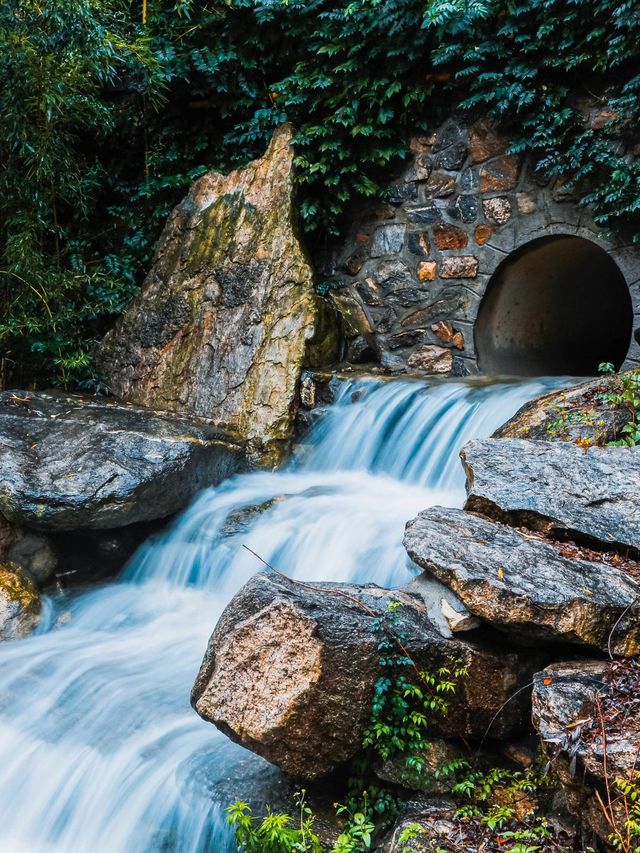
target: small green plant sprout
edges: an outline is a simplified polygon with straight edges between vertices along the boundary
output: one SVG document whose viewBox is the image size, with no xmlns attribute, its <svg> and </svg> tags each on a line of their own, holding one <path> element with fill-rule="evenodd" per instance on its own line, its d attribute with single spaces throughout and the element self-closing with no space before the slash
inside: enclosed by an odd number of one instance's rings
<svg viewBox="0 0 640 853">
<path fill-rule="evenodd" d="M 340 834 L 335 843 L 331 853 L 356 853 L 371 850 L 373 838 L 376 826 L 369 816 L 370 812 L 367 793 L 365 790 L 362 797 L 362 810 L 352 811 L 350 805 L 336 805 L 336 815 L 346 817 L 344 832 Z"/>
<path fill-rule="evenodd" d="M 636 772 L 633 779 L 616 779 L 616 786 L 621 795 L 622 800 L 620 812 L 624 815 L 621 821 L 612 809 L 605 809 L 605 814 L 612 827 L 612 832 L 610 836 L 610 841 L 613 848 L 624 853 L 640 853 L 640 772 Z"/>
<path fill-rule="evenodd" d="M 400 847 L 400 853 L 414 853 L 414 851 L 421 851 L 425 849 L 420 840 L 426 833 L 424 827 L 417 823 L 411 823 L 406 826 L 401 833 L 398 839 L 398 845 L 405 845 Z M 410 847 L 408 844 L 412 842 Z"/>
<path fill-rule="evenodd" d="M 314 816 L 306 801 L 306 790 L 295 793 L 295 800 L 298 811 L 296 819 L 286 814 L 274 814 L 269 809 L 263 818 L 253 817 L 249 804 L 239 799 L 227 808 L 227 821 L 234 831 L 238 851 L 245 853 L 322 853 L 320 841 L 313 831 Z"/>
</svg>

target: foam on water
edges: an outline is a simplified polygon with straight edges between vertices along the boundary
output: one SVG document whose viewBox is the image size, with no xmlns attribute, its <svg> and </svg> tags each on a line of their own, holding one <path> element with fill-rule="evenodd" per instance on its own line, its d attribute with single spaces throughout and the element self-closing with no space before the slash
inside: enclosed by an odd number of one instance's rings
<svg viewBox="0 0 640 853">
<path fill-rule="evenodd" d="M 397 584 L 408 581 L 413 571 L 401 544 L 405 522 L 429 504 L 461 505 L 464 483 L 457 452 L 469 438 L 487 435 L 527 400 L 559 383 L 555 380 L 485 386 L 453 382 L 429 383 L 412 381 L 349 383 L 285 470 L 238 475 L 217 488 L 204 491 L 167 533 L 144 544 L 119 582 L 49 601 L 41 630 L 29 639 L 0 645 L 0 852 L 24 853 L 224 853 L 233 847 L 216 799 L 217 781 L 233 775 L 234 762 L 245 754 L 196 716 L 189 706 L 189 693 L 213 626 L 229 598 L 261 567 L 243 543 L 295 578 Z"/>
</svg>

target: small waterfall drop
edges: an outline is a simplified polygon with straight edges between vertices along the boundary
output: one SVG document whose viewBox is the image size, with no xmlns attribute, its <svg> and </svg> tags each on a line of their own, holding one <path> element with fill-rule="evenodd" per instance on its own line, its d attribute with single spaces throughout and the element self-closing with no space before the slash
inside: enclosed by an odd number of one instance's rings
<svg viewBox="0 0 640 853">
<path fill-rule="evenodd" d="M 227 853 L 233 849 L 216 794 L 218 783 L 228 779 L 247 754 L 198 718 L 189 705 L 189 693 L 214 624 L 231 595 L 261 566 L 243 544 L 296 578 L 400 585 L 411 577 L 411 568 L 401 543 L 405 523 L 428 504 L 462 505 L 465 483 L 457 452 L 468 439 L 489 434 L 529 399 L 561 383 L 557 379 L 516 384 L 480 385 L 466 382 L 372 381 L 348 382 L 284 471 L 238 475 L 215 489 L 205 490 L 168 531 L 144 544 L 119 581 L 50 600 L 46 622 L 32 638 L 0 646 L 0 850 L 9 853 Z"/>
</svg>

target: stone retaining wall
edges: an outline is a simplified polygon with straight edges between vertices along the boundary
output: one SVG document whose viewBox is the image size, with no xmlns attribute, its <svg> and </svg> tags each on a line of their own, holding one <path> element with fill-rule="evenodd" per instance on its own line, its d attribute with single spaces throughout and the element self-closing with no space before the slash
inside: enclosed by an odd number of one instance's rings
<svg viewBox="0 0 640 853">
<path fill-rule="evenodd" d="M 468 126 L 453 118 L 432 135 L 412 138 L 410 159 L 389 200 L 372 206 L 356 218 L 347 239 L 333 249 L 320 271 L 341 286 L 331 294 L 345 320 L 348 359 L 356 362 L 374 358 L 389 369 L 412 369 L 461 375 L 478 372 L 474 326 L 486 287 L 500 263 L 516 249 L 537 238 L 552 235 L 571 235 L 586 238 L 611 253 L 630 289 L 634 313 L 634 330 L 625 366 L 640 365 L 640 267 L 640 248 L 601 235 L 587 208 L 577 206 L 574 194 L 558 180 L 546 181 L 533 171 L 532 164 L 507 153 L 508 141 L 498 135 L 484 119 Z"/>
</svg>

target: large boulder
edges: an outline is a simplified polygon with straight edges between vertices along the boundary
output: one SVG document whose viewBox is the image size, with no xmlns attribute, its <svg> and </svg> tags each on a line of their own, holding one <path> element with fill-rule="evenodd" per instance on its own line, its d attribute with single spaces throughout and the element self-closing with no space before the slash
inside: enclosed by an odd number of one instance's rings
<svg viewBox="0 0 640 853">
<path fill-rule="evenodd" d="M 504 630 L 523 643 L 534 643 L 538 640 L 590 645 L 624 655 L 640 654 L 640 584 L 623 571 L 608 564 L 563 556 L 562 546 L 461 510 L 433 507 L 424 511 L 407 525 L 404 544 L 412 560 L 451 589 L 471 613 Z"/>
<path fill-rule="evenodd" d="M 109 529 L 165 517 L 183 508 L 200 489 L 218 483 L 244 466 L 243 448 L 240 442 L 205 421 L 77 395 L 18 392 L 5 392 L 0 395 L 0 512 L 9 522 L 41 530 Z"/>
<path fill-rule="evenodd" d="M 372 585 L 361 587 L 333 584 L 323 585 L 293 582 L 273 573 L 261 573 L 248 582 L 227 606 L 214 631 L 192 693 L 192 704 L 200 716 L 213 723 L 235 741 L 267 758 L 286 772 L 309 779 L 319 778 L 358 752 L 370 715 L 376 679 L 381 675 L 379 645 L 385 635 L 380 628 L 380 617 L 388 618 L 390 600 L 402 602 L 396 613 L 403 644 L 420 668 L 434 671 L 455 657 L 461 659 L 470 671 L 451 699 L 450 713 L 444 718 L 433 717 L 431 728 L 433 735 L 471 739 L 506 736 L 524 725 L 527 714 L 519 701 L 506 702 L 530 678 L 531 668 L 514 653 L 492 650 L 457 639 L 445 639 L 431 624 L 423 598 L 400 591 L 391 592 Z"/>
<path fill-rule="evenodd" d="M 314 346 L 328 362 L 332 358 L 334 341 L 320 313 L 322 302 L 314 293 L 312 272 L 295 230 L 292 131 L 288 124 L 278 128 L 264 157 L 226 176 L 211 171 L 197 181 L 183 202 L 172 213 L 158 243 L 153 264 L 141 292 L 104 340 L 99 354 L 103 376 L 111 392 L 124 400 L 165 410 L 185 412 L 213 419 L 215 423 L 244 437 L 262 462 L 278 462 L 292 434 L 296 394 L 303 365 L 314 361 Z"/>
<path fill-rule="evenodd" d="M 595 542 L 608 549 L 625 549 L 640 554 L 640 448 L 604 447 L 583 448 L 564 442 L 547 442 L 518 439 L 485 439 L 470 442 L 462 449 L 461 456 L 467 476 L 467 501 L 464 508 L 517 524 L 523 524 L 557 538 L 574 537 L 581 541 Z"/>
<path fill-rule="evenodd" d="M 25 576 L 17 564 L 9 563 L 1 563 L 0 568 L 0 641 L 18 639 L 24 637 L 31 633 L 38 624 L 41 606 L 41 599 L 33 582 Z"/>
<path fill-rule="evenodd" d="M 603 377 L 547 393 L 524 404 L 515 415 L 494 433 L 495 438 L 523 438 L 539 440 L 557 440 L 601 445 L 619 438 L 621 429 L 630 419 L 629 410 L 623 406 L 615 407 L 603 400 L 603 395 L 611 392 L 618 393 L 621 389 L 621 379 L 619 375 Z"/>
<path fill-rule="evenodd" d="M 616 827 L 625 835 L 626 811 L 630 804 L 621 793 L 617 779 L 637 784 L 638 752 L 640 741 L 640 666 L 637 660 L 624 662 L 582 661 L 553 664 L 535 676 L 533 695 L 533 720 L 553 768 L 563 789 L 569 810 L 606 845 Z"/>
</svg>

